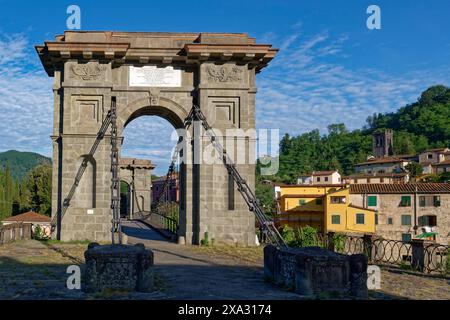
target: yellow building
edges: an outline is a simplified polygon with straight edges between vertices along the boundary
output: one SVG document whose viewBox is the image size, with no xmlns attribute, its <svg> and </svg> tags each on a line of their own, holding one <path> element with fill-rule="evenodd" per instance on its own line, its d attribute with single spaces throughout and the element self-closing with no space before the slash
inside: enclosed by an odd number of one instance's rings
<svg viewBox="0 0 450 320">
<path fill-rule="evenodd" d="M 348 185 L 279 185 L 274 188 L 279 206 L 280 213 L 276 216 L 276 223 L 280 226 L 287 225 L 294 228 L 309 226 L 313 227 L 324 233 L 330 232 L 353 233 L 375 233 L 376 215 L 376 211 L 369 209 L 355 206 L 350 203 L 350 189 Z"/>
</svg>

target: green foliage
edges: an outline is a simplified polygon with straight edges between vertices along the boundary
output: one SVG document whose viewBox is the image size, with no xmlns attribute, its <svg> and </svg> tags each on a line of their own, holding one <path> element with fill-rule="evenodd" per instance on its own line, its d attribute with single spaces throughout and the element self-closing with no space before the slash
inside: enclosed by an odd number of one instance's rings
<svg viewBox="0 0 450 320">
<path fill-rule="evenodd" d="M 319 238 L 317 229 L 314 228 L 309 226 L 305 226 L 307 227 L 297 229 L 297 246 L 300 247 L 321 246 L 323 246 L 323 243 Z"/>
<path fill-rule="evenodd" d="M 407 171 L 411 174 L 412 177 L 416 177 L 422 174 L 423 172 L 423 168 L 419 163 L 415 162 L 411 162 L 405 167 Z"/>
<path fill-rule="evenodd" d="M 257 177 L 256 182 L 256 186 L 255 190 L 256 195 L 265 214 L 270 216 L 271 215 L 276 212 L 276 203 L 274 195 L 274 188 L 272 184 L 267 184 L 263 183 L 261 177 Z"/>
<path fill-rule="evenodd" d="M 11 175 L 13 179 L 19 181 L 23 179 L 33 168 L 39 165 L 44 164 L 50 165 L 52 160 L 36 153 L 28 152 L 21 152 L 13 150 L 9 151 L 0 153 L 0 168 L 5 168 L 8 166 L 10 167 Z"/>
<path fill-rule="evenodd" d="M 42 227 L 39 224 L 35 226 L 33 234 L 33 238 L 37 240 L 42 240 L 46 238 L 45 235 L 45 233 Z"/>
<path fill-rule="evenodd" d="M 294 231 L 290 226 L 285 225 L 281 231 L 281 234 L 286 243 L 290 247 L 306 247 L 315 246 L 324 247 L 325 243 L 320 237 L 318 233 L 317 229 L 313 228 L 314 227 L 307 226 L 298 229 Z"/>
<path fill-rule="evenodd" d="M 349 131 L 344 124 L 332 124 L 328 126 L 328 134 L 321 135 L 317 129 L 292 137 L 287 133 L 280 141 L 279 173 L 271 179 L 288 183 L 296 183 L 296 178 L 302 174 L 307 174 L 319 170 L 340 170 L 341 174 L 351 174 L 356 163 L 365 161 L 368 155 L 372 154 L 372 133 L 377 130 L 390 129 L 394 130 L 394 154 L 398 155 L 419 153 L 428 148 L 446 147 L 450 145 L 450 88 L 443 86 L 434 86 L 424 91 L 418 101 L 414 103 L 401 108 L 397 112 L 382 114 L 377 113 L 367 118 L 367 126 L 360 130 Z M 414 174 L 418 174 L 420 169 L 414 165 Z"/>
<path fill-rule="evenodd" d="M 297 243 L 295 234 L 293 229 L 290 227 L 286 225 L 285 225 L 281 231 L 281 235 L 288 246 L 292 247 L 296 246 Z"/>
<path fill-rule="evenodd" d="M 332 239 L 334 247 L 334 251 L 339 253 L 343 253 L 345 248 L 345 243 L 346 235 L 344 234 L 336 233 L 333 235 L 333 239 Z"/>
<path fill-rule="evenodd" d="M 450 141 L 450 88 L 441 85 L 437 85 L 429 88 L 423 92 L 418 101 L 414 103 L 401 108 L 397 112 L 384 114 L 375 114 L 367 119 L 369 129 L 373 130 L 383 128 L 388 128 L 409 133 L 427 140 L 432 147 L 447 146 Z M 422 151 L 424 147 L 423 143 L 422 145 L 414 147 L 415 152 Z"/>
<path fill-rule="evenodd" d="M 47 215 L 51 215 L 51 193 L 52 171 L 52 167 L 49 165 L 38 165 L 26 176 L 25 183 L 29 198 L 29 207 L 39 213 Z"/>
<path fill-rule="evenodd" d="M 210 246 L 209 235 L 207 230 L 205 233 L 204 231 L 204 237 L 205 238 L 201 239 L 201 246 L 208 246 L 206 247 Z"/>
</svg>

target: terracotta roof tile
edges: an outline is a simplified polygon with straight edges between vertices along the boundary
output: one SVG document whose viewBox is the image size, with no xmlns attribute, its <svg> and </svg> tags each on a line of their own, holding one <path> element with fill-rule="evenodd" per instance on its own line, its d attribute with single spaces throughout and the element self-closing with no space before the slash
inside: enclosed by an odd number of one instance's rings
<svg viewBox="0 0 450 320">
<path fill-rule="evenodd" d="M 356 194 L 365 193 L 381 193 L 385 194 L 398 193 L 414 193 L 417 187 L 417 192 L 422 193 L 450 193 L 450 183 L 408 183 L 406 184 L 355 184 L 350 186 L 350 193 Z"/>
<path fill-rule="evenodd" d="M 29 212 L 23 213 L 18 215 L 9 217 L 3 220 L 3 221 L 8 222 L 36 222 L 49 223 L 51 222 L 51 218 L 45 215 L 39 214 L 35 212 L 31 211 Z"/>
<path fill-rule="evenodd" d="M 331 171 L 313 171 L 312 174 L 313 176 L 317 176 L 330 175 L 336 172 L 337 171 L 333 171 L 329 170 Z"/>
<path fill-rule="evenodd" d="M 404 162 L 408 162 L 408 160 L 403 159 L 395 157 L 385 157 L 383 158 L 375 158 L 375 159 L 360 163 L 356 164 L 357 166 L 360 165 L 367 165 L 381 163 L 393 163 Z"/>
</svg>

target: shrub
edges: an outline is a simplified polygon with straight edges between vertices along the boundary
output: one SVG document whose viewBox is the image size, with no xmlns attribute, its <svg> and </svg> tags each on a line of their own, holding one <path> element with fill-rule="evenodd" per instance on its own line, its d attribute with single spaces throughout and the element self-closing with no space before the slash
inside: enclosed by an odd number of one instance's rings
<svg viewBox="0 0 450 320">
<path fill-rule="evenodd" d="M 209 235 L 207 230 L 204 234 L 204 238 L 201 241 L 201 245 L 204 246 L 208 246 L 210 245 L 209 240 Z"/>
</svg>

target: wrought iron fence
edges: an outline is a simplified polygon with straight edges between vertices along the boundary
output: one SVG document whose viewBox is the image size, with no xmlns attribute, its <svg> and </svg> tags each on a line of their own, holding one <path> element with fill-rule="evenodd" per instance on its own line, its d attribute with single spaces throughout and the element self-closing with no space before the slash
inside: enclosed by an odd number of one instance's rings
<svg viewBox="0 0 450 320">
<path fill-rule="evenodd" d="M 350 236 L 344 236 L 343 244 L 340 251 L 335 242 L 332 247 L 336 252 L 340 252 L 346 254 L 366 254 L 370 263 L 397 265 L 402 268 L 433 273 L 438 272 L 445 275 L 450 274 L 450 246 L 433 243 L 428 243 L 420 241 L 416 242 L 414 241 L 406 242 L 399 240 L 393 240 L 378 238 L 378 239 Z M 328 235 L 328 243 L 332 241 Z"/>
<path fill-rule="evenodd" d="M 450 275 L 450 246 L 446 245 L 433 243 L 420 240 L 404 241 L 379 238 L 373 235 L 358 236 L 338 233 L 330 233 L 326 234 L 316 233 L 310 233 L 300 238 L 300 229 L 292 231 L 292 239 L 284 239 L 288 244 L 295 247 L 318 246 L 339 253 L 351 255 L 356 254 L 363 254 L 367 256 L 369 263 L 377 264 L 396 265 L 403 269 L 406 269 L 430 273 L 440 273 L 444 275 Z M 260 229 L 258 233 L 258 238 L 261 243 L 265 243 L 264 232 Z"/>
</svg>

